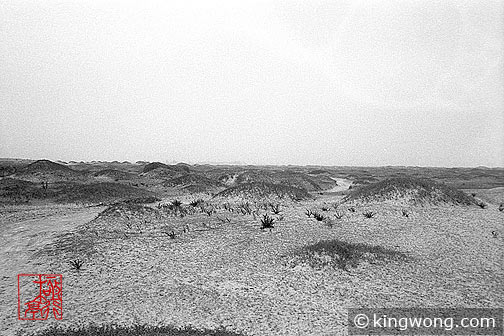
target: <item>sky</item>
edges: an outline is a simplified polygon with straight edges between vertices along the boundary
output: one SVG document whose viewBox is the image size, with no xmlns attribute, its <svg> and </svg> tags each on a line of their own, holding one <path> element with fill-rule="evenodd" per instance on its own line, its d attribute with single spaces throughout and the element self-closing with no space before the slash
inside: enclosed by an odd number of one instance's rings
<svg viewBox="0 0 504 336">
<path fill-rule="evenodd" d="M 0 157 L 83 161 L 100 160 L 211 162 L 243 162 L 247 164 L 381 166 L 389 165 L 455 167 L 504 166 L 504 3 L 500 1 L 368 0 L 364 1 L 276 0 L 267 1 L 167 0 L 110 1 L 0 0 Z"/>
</svg>

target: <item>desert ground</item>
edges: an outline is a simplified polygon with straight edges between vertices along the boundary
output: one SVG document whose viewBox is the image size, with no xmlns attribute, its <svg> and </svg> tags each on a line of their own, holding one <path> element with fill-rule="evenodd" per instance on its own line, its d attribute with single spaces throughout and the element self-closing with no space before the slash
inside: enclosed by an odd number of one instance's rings
<svg viewBox="0 0 504 336">
<path fill-rule="evenodd" d="M 131 328 L 138 325 L 188 327 L 204 330 L 207 335 L 220 328 L 234 335 L 347 335 L 347 309 L 358 307 L 444 307 L 499 308 L 504 301 L 504 169 L 479 168 L 238 166 L 199 165 L 138 162 L 64 162 L 0 159 L 0 334 L 5 335 L 52 335 L 49 328 L 87 328 L 92 325 L 116 325 Z M 23 273 L 63 274 L 63 320 L 19 321 L 17 317 L 17 275 Z"/>
</svg>

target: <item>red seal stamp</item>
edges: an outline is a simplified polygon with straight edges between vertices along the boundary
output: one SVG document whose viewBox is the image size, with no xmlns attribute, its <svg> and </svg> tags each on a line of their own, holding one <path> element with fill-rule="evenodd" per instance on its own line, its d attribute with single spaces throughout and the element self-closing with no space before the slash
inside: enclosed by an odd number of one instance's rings
<svg viewBox="0 0 504 336">
<path fill-rule="evenodd" d="M 18 320 L 47 320 L 51 315 L 57 320 L 61 320 L 63 316 L 62 303 L 62 274 L 18 274 Z"/>
</svg>

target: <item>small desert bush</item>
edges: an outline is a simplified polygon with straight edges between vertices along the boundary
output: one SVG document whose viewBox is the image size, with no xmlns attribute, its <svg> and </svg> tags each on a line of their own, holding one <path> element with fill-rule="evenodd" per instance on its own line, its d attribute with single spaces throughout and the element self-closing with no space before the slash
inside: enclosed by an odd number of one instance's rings
<svg viewBox="0 0 504 336">
<path fill-rule="evenodd" d="M 265 214 L 261 220 L 261 230 L 269 229 L 271 231 L 274 227 L 274 218 L 269 216 L 270 215 Z"/>
<path fill-rule="evenodd" d="M 340 219 L 343 218 L 344 214 L 339 212 L 336 212 L 334 215 L 334 216 L 336 219 Z"/>
<path fill-rule="evenodd" d="M 309 209 L 306 209 L 305 214 L 308 218 L 311 218 L 313 215 L 313 211 Z"/>
<path fill-rule="evenodd" d="M 315 212 L 314 211 L 313 216 L 317 221 L 323 221 L 326 217 L 324 215 L 317 212 Z"/>
<path fill-rule="evenodd" d="M 502 211 L 500 212 L 504 211 L 504 203 L 502 203 L 500 204 L 498 209 L 500 210 L 498 211 Z"/>
<path fill-rule="evenodd" d="M 483 209 L 487 208 L 487 204 L 482 201 L 480 201 L 476 204 L 481 208 Z"/>
<path fill-rule="evenodd" d="M 409 213 L 407 210 L 402 210 L 402 216 L 405 217 L 409 217 L 410 214 Z"/>
<path fill-rule="evenodd" d="M 373 218 L 376 214 L 375 212 L 371 211 L 367 211 L 363 213 L 364 217 L 367 218 Z"/>
<path fill-rule="evenodd" d="M 192 200 L 189 204 L 194 208 L 202 206 L 205 202 L 203 199 L 199 198 L 200 199 L 196 199 Z"/>
<path fill-rule="evenodd" d="M 249 202 L 243 202 L 245 203 L 240 203 L 238 206 L 239 211 L 243 214 L 241 215 L 248 215 L 252 214 L 252 210 Z"/>
<path fill-rule="evenodd" d="M 80 259 L 75 259 L 70 261 L 69 262 L 70 266 L 74 269 L 78 271 L 81 269 L 84 263 L 84 261 Z"/>
<path fill-rule="evenodd" d="M 348 208 L 348 211 L 352 213 L 355 213 L 356 211 L 357 210 L 353 207 L 349 207 L 351 208 Z"/>
<path fill-rule="evenodd" d="M 325 240 L 315 244 L 309 245 L 297 250 L 293 253 L 294 259 L 294 264 L 304 263 L 314 268 L 318 268 L 329 267 L 348 271 L 349 267 L 356 268 L 362 261 L 373 263 L 391 261 L 406 261 L 409 257 L 401 252 L 385 248 L 381 246 L 376 246 L 363 243 L 351 243 L 339 240 Z"/>
<path fill-rule="evenodd" d="M 172 201 L 171 200 L 171 205 L 176 208 L 179 207 L 181 207 L 182 203 L 180 200 L 176 199 Z"/>
<path fill-rule="evenodd" d="M 279 214 L 281 212 L 280 209 L 280 204 L 270 204 L 270 206 L 272 210 L 273 213 L 275 214 Z"/>
</svg>

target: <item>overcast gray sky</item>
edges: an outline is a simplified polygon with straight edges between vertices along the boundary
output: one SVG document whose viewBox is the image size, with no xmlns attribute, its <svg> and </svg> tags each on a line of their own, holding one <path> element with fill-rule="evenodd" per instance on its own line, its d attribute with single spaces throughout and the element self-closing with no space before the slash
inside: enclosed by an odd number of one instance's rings
<svg viewBox="0 0 504 336">
<path fill-rule="evenodd" d="M 0 0 L 0 157 L 43 158 L 69 160 L 241 161 L 252 164 L 387 165 L 448 166 L 504 166 L 504 6 L 502 1 L 419 1 L 315 1 L 215 1 L 125 1 L 13 1 Z"/>
</svg>

